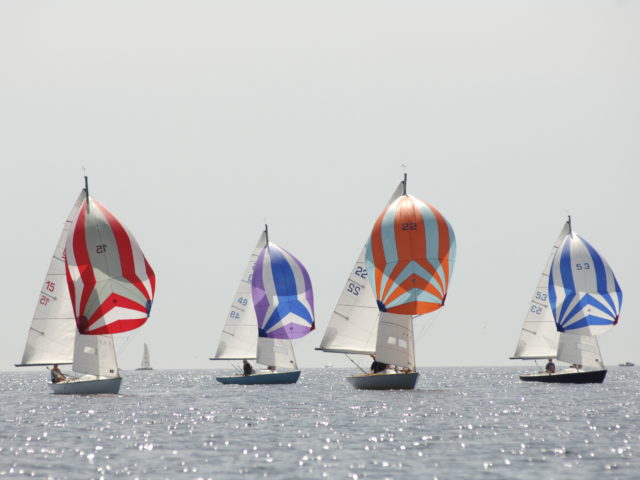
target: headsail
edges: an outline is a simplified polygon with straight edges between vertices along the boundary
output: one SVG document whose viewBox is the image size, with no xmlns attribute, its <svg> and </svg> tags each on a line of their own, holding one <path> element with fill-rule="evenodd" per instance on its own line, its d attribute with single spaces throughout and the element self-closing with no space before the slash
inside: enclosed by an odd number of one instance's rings
<svg viewBox="0 0 640 480">
<path fill-rule="evenodd" d="M 569 222 L 565 222 L 552 248 L 533 295 L 525 319 L 513 359 L 533 359 L 556 358 L 558 345 L 558 334 L 552 312 L 549 306 L 549 273 L 552 262 L 559 247 L 570 230 Z"/>
<path fill-rule="evenodd" d="M 315 328 L 313 305 L 313 295 L 310 278 L 302 263 L 287 251 L 270 242 L 262 250 L 255 265 L 252 283 L 252 297 L 257 319 L 259 337 L 282 339 L 294 339 L 302 337 Z"/>
<path fill-rule="evenodd" d="M 66 279 L 64 254 L 67 237 L 74 219 L 85 198 L 83 190 L 75 202 L 68 216 L 52 257 L 38 301 L 29 332 L 20 366 L 62 364 L 70 364 L 73 358 L 74 342 L 76 330 L 76 324 Z"/>
<path fill-rule="evenodd" d="M 319 349 L 328 352 L 364 354 L 375 354 L 379 312 L 371 285 L 368 279 L 368 272 L 365 261 L 366 249 L 365 244 L 349 276 L 330 319 Z M 400 182 L 390 199 L 387 206 L 404 193 L 404 182 Z"/>
<path fill-rule="evenodd" d="M 256 321 L 256 316 L 252 296 L 252 283 L 254 267 L 259 256 L 266 244 L 266 233 L 263 231 L 250 257 L 230 308 L 218 345 L 215 358 L 221 360 L 226 359 L 230 360 L 251 359 L 256 358 L 258 332 Z"/>
<path fill-rule="evenodd" d="M 378 218 L 375 224 L 368 243 L 366 260 L 369 279 L 375 291 L 379 309 L 391 313 L 414 315 L 429 313 L 441 307 L 444 303 L 455 256 L 456 245 L 454 232 L 451 226 L 437 209 L 410 195 L 403 195 L 392 203 Z"/>
<path fill-rule="evenodd" d="M 622 302 L 622 292 L 612 270 L 602 256 L 585 240 L 573 231 L 567 235 L 555 256 L 551 266 L 549 282 L 549 300 L 558 331 L 568 333 L 584 335 L 596 335 L 605 331 L 617 324 Z"/>
<path fill-rule="evenodd" d="M 592 336 L 575 334 L 561 334 L 558 347 L 558 360 L 575 365 L 579 365 L 581 369 L 603 369 L 604 366 L 596 337 Z"/>
<path fill-rule="evenodd" d="M 73 223 L 66 245 L 67 280 L 78 329 L 84 335 L 98 335 L 124 332 L 137 328 L 145 323 L 150 313 L 155 287 L 155 275 L 133 236 L 102 204 L 87 195 Z"/>
<path fill-rule="evenodd" d="M 74 372 L 94 375 L 100 378 L 114 378 L 119 376 L 117 362 L 112 335 L 85 335 L 77 333 L 75 340 L 73 364 L 72 368 Z"/>
</svg>

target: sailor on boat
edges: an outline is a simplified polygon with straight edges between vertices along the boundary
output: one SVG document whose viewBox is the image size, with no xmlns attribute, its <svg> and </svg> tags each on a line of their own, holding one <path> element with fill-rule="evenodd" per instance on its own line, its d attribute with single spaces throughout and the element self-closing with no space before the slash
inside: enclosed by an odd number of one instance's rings
<svg viewBox="0 0 640 480">
<path fill-rule="evenodd" d="M 248 376 L 253 374 L 254 372 L 254 370 L 251 365 L 248 361 L 247 359 L 243 359 L 243 372 L 244 376 Z"/>
<path fill-rule="evenodd" d="M 50 372 L 51 374 L 51 382 L 54 383 L 58 383 L 66 380 L 66 376 L 62 373 L 58 366 L 58 364 L 54 364 Z"/>
</svg>

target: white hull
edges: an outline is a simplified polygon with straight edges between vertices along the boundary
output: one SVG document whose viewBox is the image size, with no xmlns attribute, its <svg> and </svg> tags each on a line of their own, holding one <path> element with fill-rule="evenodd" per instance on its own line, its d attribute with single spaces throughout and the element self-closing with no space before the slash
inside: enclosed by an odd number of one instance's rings
<svg viewBox="0 0 640 480">
<path fill-rule="evenodd" d="M 416 371 L 416 373 L 388 373 L 366 374 L 347 377 L 347 381 L 356 389 L 371 389 L 380 390 L 403 389 L 414 389 L 419 375 Z"/>
<path fill-rule="evenodd" d="M 95 378 L 87 379 L 69 380 L 57 383 L 53 383 L 49 382 L 48 384 L 54 394 L 118 394 L 122 378 L 117 376 L 116 378 L 100 379 Z"/>
</svg>

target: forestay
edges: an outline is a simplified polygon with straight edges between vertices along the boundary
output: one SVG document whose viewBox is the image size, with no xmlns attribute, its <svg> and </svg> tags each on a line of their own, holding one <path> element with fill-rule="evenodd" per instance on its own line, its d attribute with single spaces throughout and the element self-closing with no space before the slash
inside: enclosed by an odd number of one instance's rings
<svg viewBox="0 0 640 480">
<path fill-rule="evenodd" d="M 215 358 L 221 360 L 225 359 L 230 360 L 252 359 L 256 358 L 257 340 L 258 336 L 257 321 L 252 298 L 252 282 L 254 267 L 259 255 L 266 244 L 266 233 L 263 231 L 250 257 L 235 295 L 222 331 L 216 353 Z"/>
<path fill-rule="evenodd" d="M 552 262 L 559 247 L 570 230 L 569 222 L 565 222 L 552 248 L 533 295 L 528 309 L 513 359 L 532 359 L 555 358 L 557 354 L 558 344 L 558 333 L 549 304 L 549 273 Z"/>
<path fill-rule="evenodd" d="M 366 264 L 380 310 L 398 314 L 419 315 L 431 312 L 441 307 L 444 303 L 455 256 L 456 245 L 454 232 L 451 226 L 437 209 L 410 195 L 403 195 L 390 204 L 377 219 L 367 246 Z"/>
<path fill-rule="evenodd" d="M 133 236 L 106 208 L 93 198 L 87 196 L 76 216 L 66 243 L 67 280 L 78 329 L 82 334 L 97 335 L 123 332 L 137 328 L 145 323 L 150 313 L 155 287 L 155 275 Z"/>
<path fill-rule="evenodd" d="M 76 329 L 75 319 L 67 285 L 65 269 L 64 253 L 67 237 L 74 219 L 85 197 L 83 190 L 75 202 L 68 216 L 54 251 L 43 285 L 32 321 L 20 366 L 62 364 L 71 364 L 73 357 L 73 348 Z"/>
<path fill-rule="evenodd" d="M 375 354 L 379 311 L 371 285 L 368 279 L 368 271 L 365 263 L 366 245 L 362 250 L 347 280 L 333 312 L 319 348 L 324 351 L 340 353 Z M 400 182 L 390 199 L 387 206 L 404 193 L 404 182 Z"/>
<path fill-rule="evenodd" d="M 549 282 L 549 300 L 558 331 L 584 335 L 596 335 L 607 330 L 618 322 L 622 299 L 622 293 L 612 270 L 602 256 L 585 240 L 573 231 L 567 235 L 555 256 L 551 266 Z"/>
</svg>

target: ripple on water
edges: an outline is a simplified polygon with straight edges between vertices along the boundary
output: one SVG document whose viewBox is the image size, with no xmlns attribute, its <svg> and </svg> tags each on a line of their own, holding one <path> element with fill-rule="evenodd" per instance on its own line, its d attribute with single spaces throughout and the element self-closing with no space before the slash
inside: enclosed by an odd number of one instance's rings
<svg viewBox="0 0 640 480">
<path fill-rule="evenodd" d="M 638 387 L 640 380 L 635 369 L 626 369 L 621 376 L 614 367 L 603 385 L 533 385 L 519 382 L 515 368 L 424 368 L 416 391 L 404 392 L 373 392 L 353 390 L 344 380 L 349 370 L 327 369 L 305 370 L 297 385 L 273 386 L 221 386 L 212 371 L 126 372 L 121 396 L 55 396 L 47 393 L 42 373 L 7 374 L 3 378 L 0 442 L 0 477 L 75 478 L 329 478 L 450 479 L 503 478 L 507 479 L 574 478 L 636 479 L 639 466 Z"/>
</svg>

